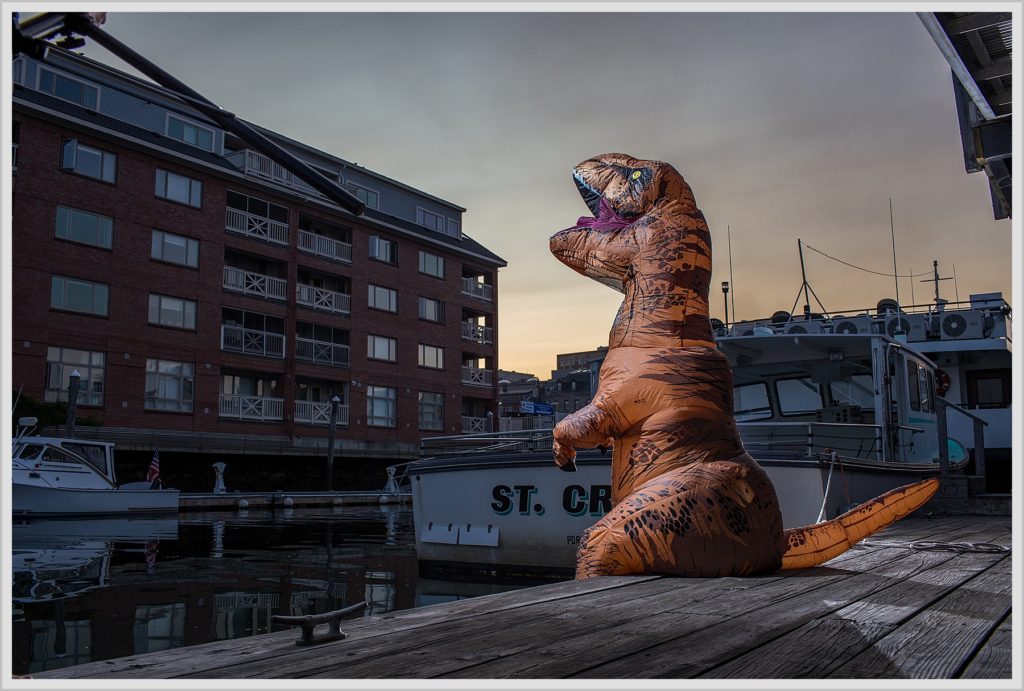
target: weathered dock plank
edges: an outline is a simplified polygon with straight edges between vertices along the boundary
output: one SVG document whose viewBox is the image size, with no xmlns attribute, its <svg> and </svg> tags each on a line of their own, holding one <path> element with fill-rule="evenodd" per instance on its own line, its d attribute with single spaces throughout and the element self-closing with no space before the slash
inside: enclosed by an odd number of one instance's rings
<svg viewBox="0 0 1024 691">
<path fill-rule="evenodd" d="M 705 677 L 726 678 L 824 678 L 855 656 L 864 652 L 913 616 L 1006 557 L 1002 555 L 970 553 L 960 554 L 841 609 L 812 621 L 764 645 L 743 654 L 701 675 Z M 815 656 L 806 655 L 809 649 L 815 650 Z"/>
<path fill-rule="evenodd" d="M 940 599 L 932 606 L 920 612 L 857 656 L 831 673 L 829 677 L 886 678 L 951 678 L 963 669 L 1002 619 L 1009 613 L 1012 602 L 1011 585 L 1011 560 L 1003 557 L 997 564 Z"/>
<path fill-rule="evenodd" d="M 1009 548 L 1012 538 L 1007 517 L 954 517 L 907 519 L 819 568 L 747 578 L 679 579 L 656 576 L 604 578 L 565 582 L 342 622 L 350 638 L 310 647 L 294 646 L 295 630 L 81 665 L 38 674 L 40 678 L 441 678 L 559 678 L 718 677 L 741 678 L 908 677 L 1006 679 L 1011 675 L 1011 580 Z"/>
<path fill-rule="evenodd" d="M 1012 645 L 1012 621 L 1008 613 L 985 642 L 963 672 L 961 677 L 971 679 L 991 679 L 1008 678 L 1012 667 L 1013 650 Z"/>
</svg>

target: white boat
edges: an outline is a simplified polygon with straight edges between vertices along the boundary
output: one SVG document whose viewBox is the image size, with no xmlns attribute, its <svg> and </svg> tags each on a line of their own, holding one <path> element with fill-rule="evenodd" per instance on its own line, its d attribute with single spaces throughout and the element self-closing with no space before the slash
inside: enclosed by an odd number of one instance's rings
<svg viewBox="0 0 1024 691">
<path fill-rule="evenodd" d="M 886 335 L 786 334 L 722 337 L 717 344 L 733 365 L 735 411 L 744 446 L 768 472 L 778 495 L 787 529 L 832 518 L 847 508 L 924 477 L 961 471 L 968 459 L 964 441 L 946 438 L 939 426 L 939 411 L 944 402 L 935 395 L 935 365 L 913 348 Z M 418 558 L 427 564 L 468 566 L 479 569 L 547 570 L 572 568 L 581 533 L 610 509 L 610 458 L 596 451 L 579 453 L 576 473 L 561 472 L 552 462 L 550 430 L 424 440 L 424 459 L 406 466 L 412 487 Z M 452 453 L 456 445 L 462 445 L 462 453 Z"/>
<path fill-rule="evenodd" d="M 48 515 L 72 515 L 135 514 L 178 511 L 179 490 L 174 489 L 150 489 L 150 483 L 140 482 L 117 485 L 114 464 L 114 444 L 107 442 L 69 438 L 19 435 L 12 444 L 12 515 L 17 516 Z"/>
</svg>

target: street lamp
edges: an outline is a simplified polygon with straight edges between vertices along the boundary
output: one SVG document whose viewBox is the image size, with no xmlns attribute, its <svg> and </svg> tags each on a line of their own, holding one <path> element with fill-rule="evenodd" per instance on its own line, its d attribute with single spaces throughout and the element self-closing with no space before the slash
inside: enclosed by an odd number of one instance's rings
<svg viewBox="0 0 1024 691">
<path fill-rule="evenodd" d="M 331 407 L 329 429 L 327 464 L 327 492 L 333 492 L 333 471 L 334 449 L 335 432 L 337 420 L 338 409 L 341 399 L 336 393 L 330 400 Z"/>
<path fill-rule="evenodd" d="M 725 324 L 727 325 L 729 322 L 729 307 L 728 303 L 729 281 L 723 281 L 721 285 L 722 287 L 725 311 Z"/>
</svg>

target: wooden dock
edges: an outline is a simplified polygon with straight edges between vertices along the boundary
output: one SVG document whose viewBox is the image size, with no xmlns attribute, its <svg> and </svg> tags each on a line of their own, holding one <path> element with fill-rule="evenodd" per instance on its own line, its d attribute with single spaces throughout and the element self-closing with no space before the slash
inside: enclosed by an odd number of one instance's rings
<svg viewBox="0 0 1024 691">
<path fill-rule="evenodd" d="M 240 508 L 257 509 L 277 509 L 319 507 L 328 506 L 341 507 L 404 503 L 411 504 L 411 497 L 410 493 L 392 494 L 383 491 L 281 492 L 235 492 L 219 494 L 213 493 L 181 493 L 179 499 L 179 511 L 200 511 L 235 510 Z"/>
<path fill-rule="evenodd" d="M 313 646 L 296 646 L 297 629 L 82 665 L 39 674 L 37 678 L 504 678 L 964 678 L 1011 679 L 1011 522 L 1007 516 L 946 516 L 906 519 L 821 567 L 749 578 L 683 579 L 663 577 L 610 577 L 564 582 L 342 622 L 347 639 Z"/>
</svg>

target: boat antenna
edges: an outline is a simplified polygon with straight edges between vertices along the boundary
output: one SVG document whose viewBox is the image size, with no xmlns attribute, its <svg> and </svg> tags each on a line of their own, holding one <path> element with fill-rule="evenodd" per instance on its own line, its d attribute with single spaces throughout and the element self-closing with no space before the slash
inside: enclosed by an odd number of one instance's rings
<svg viewBox="0 0 1024 691">
<path fill-rule="evenodd" d="M 950 277 L 941 277 L 940 279 L 938 268 L 938 261 L 933 259 L 933 274 L 932 278 L 922 280 L 923 283 L 930 282 L 934 282 L 934 298 L 936 309 L 940 308 L 942 304 L 939 291 L 939 282 L 943 280 L 954 280 Z"/>
<path fill-rule="evenodd" d="M 805 297 L 804 311 L 804 316 L 805 320 L 810 320 L 811 316 L 809 294 L 814 296 L 824 315 L 828 317 L 828 311 L 816 294 L 807 281 L 803 253 L 803 247 L 801 239 L 798 238 L 798 249 L 800 261 L 802 278 L 802 283 L 790 312 L 790 322 L 792 319 L 792 314 L 799 302 L 801 291 Z"/>
<path fill-rule="evenodd" d="M 952 265 L 953 273 L 954 286 L 955 292 L 955 297 L 958 304 L 959 302 L 959 296 L 955 268 L 955 264 Z"/>
<path fill-rule="evenodd" d="M 911 295 L 912 305 L 916 305 L 916 299 L 914 294 L 913 281 L 911 281 Z M 913 271 L 912 267 L 909 269 L 911 277 L 913 275 Z"/>
<path fill-rule="evenodd" d="M 892 243 L 892 249 L 894 270 L 893 274 L 895 286 L 895 297 L 897 304 L 897 311 L 901 310 L 900 309 L 899 288 L 897 267 L 896 252 L 893 217 L 892 197 L 889 197 L 890 224 Z"/>
<path fill-rule="evenodd" d="M 730 285 L 732 289 L 731 304 L 732 313 L 734 323 L 737 319 L 735 304 L 735 286 L 733 278 L 732 252 L 731 249 L 731 226 L 727 225 L 727 229 L 728 245 Z"/>
</svg>

